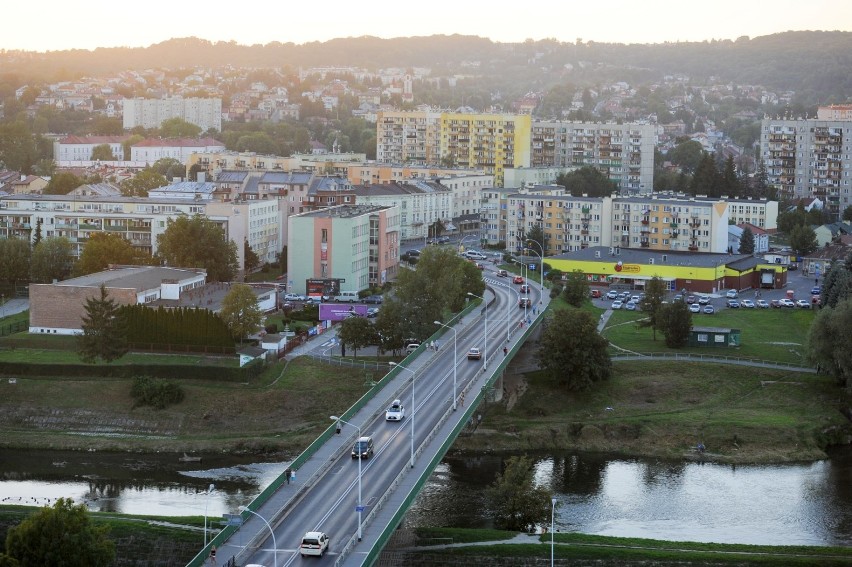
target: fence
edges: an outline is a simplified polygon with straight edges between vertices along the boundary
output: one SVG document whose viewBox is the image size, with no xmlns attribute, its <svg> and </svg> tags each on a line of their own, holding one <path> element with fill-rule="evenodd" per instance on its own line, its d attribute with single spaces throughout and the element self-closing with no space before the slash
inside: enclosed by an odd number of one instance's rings
<svg viewBox="0 0 852 567">
<path fill-rule="evenodd" d="M 633 361 L 652 360 L 669 360 L 716 363 L 780 369 L 798 372 L 811 373 L 817 373 L 815 368 L 800 364 L 720 355 L 716 354 L 672 353 L 636 353 L 630 354 L 615 355 L 611 357 L 611 361 L 622 361 L 629 360 Z"/>
<path fill-rule="evenodd" d="M 0 325 L 0 337 L 9 335 L 28 330 L 28 321 L 17 321 L 17 322 Z"/>
</svg>

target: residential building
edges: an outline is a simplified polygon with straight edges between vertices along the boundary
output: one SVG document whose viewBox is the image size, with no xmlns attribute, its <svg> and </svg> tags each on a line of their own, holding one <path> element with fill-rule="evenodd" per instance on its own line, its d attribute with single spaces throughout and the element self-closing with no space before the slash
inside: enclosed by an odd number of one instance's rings
<svg viewBox="0 0 852 567">
<path fill-rule="evenodd" d="M 740 246 L 742 239 L 743 232 L 747 228 L 752 232 L 754 243 L 753 255 L 768 253 L 769 249 L 769 233 L 759 227 L 746 223 L 742 224 L 728 226 L 728 243 L 729 251 L 735 254 L 741 254 Z"/>
<path fill-rule="evenodd" d="M 852 104 L 836 104 L 838 105 L 819 106 L 817 112 L 817 120 L 840 121 L 852 121 Z"/>
<path fill-rule="evenodd" d="M 22 174 L 19 178 L 9 181 L 2 186 L 3 190 L 11 194 L 20 194 L 41 193 L 48 184 L 47 180 L 39 176 Z"/>
<path fill-rule="evenodd" d="M 341 291 L 359 292 L 371 286 L 379 286 L 397 276 L 400 252 L 400 210 L 397 206 L 355 205 L 340 205 L 334 207 L 298 214 L 291 217 L 288 229 L 288 290 L 298 293 L 336 295 Z"/>
<path fill-rule="evenodd" d="M 729 204 L 728 210 L 729 222 L 736 225 L 743 224 L 748 224 L 766 231 L 777 231 L 778 202 L 766 199 L 736 198 L 721 197 Z M 716 200 L 714 199 L 704 198 L 707 200 Z"/>
<path fill-rule="evenodd" d="M 474 175 L 482 175 L 482 171 L 475 168 L 453 168 L 436 165 L 399 165 L 388 163 L 369 162 L 361 164 L 350 164 L 347 169 L 347 176 L 352 185 L 362 185 L 398 182 L 403 182 L 414 179 L 427 179 Z M 493 175 L 492 180 L 490 184 L 493 184 Z"/>
<path fill-rule="evenodd" d="M 204 132 L 211 130 L 221 131 L 222 111 L 222 98 L 188 98 L 174 97 L 162 99 L 145 99 L 141 98 L 125 99 L 123 107 L 123 126 L 126 131 L 139 126 L 149 129 L 159 128 L 165 120 L 179 118 L 197 126 Z"/>
<path fill-rule="evenodd" d="M 843 211 L 852 204 L 852 194 L 849 189 L 852 175 L 852 120 L 822 120 L 804 119 L 800 120 L 764 119 L 761 124 L 760 153 L 766 167 L 768 184 L 776 188 L 780 199 L 791 201 L 806 197 L 816 197 L 825 203 L 824 210 L 838 220 Z"/>
<path fill-rule="evenodd" d="M 189 162 L 190 156 L 195 153 L 204 152 L 217 152 L 225 149 L 225 145 L 210 137 L 195 139 L 186 138 L 176 139 L 146 139 L 131 146 L 131 161 L 144 163 L 150 165 L 161 159 L 171 158 L 183 163 Z"/>
<path fill-rule="evenodd" d="M 350 166 L 366 163 L 366 155 L 354 153 L 331 153 L 322 155 L 304 154 L 296 154 L 286 157 L 258 154 L 251 152 L 238 152 L 223 150 L 221 151 L 198 151 L 191 154 L 186 162 L 187 170 L 197 163 L 210 178 L 214 178 L 223 170 L 296 171 L 316 172 L 322 174 L 346 175 Z"/>
<path fill-rule="evenodd" d="M 59 140 L 54 141 L 54 158 L 58 163 L 69 162 L 92 162 L 92 154 L 95 147 L 103 145 L 108 145 L 115 161 L 123 161 L 125 156 L 124 143 L 130 138 L 130 134 L 115 136 L 67 136 Z"/>
<path fill-rule="evenodd" d="M 814 232 L 817 240 L 818 246 L 822 247 L 832 243 L 838 243 L 842 236 L 852 235 L 852 223 L 841 221 L 827 224 L 814 228 Z"/>
<path fill-rule="evenodd" d="M 452 192 L 438 182 L 417 181 L 409 183 L 395 183 L 376 185 L 355 185 L 353 189 L 357 205 L 366 205 L 390 207 L 397 207 L 399 212 L 397 226 L 401 241 L 421 239 L 425 242 L 430 236 L 430 228 L 436 221 L 440 221 L 446 226 L 451 220 L 453 215 L 452 204 Z"/>
<path fill-rule="evenodd" d="M 578 167 L 589 166 L 595 168 L 612 181 L 624 192 L 643 194 L 651 193 L 653 188 L 654 150 L 656 138 L 655 126 L 651 124 L 629 123 L 625 124 L 546 121 L 532 122 L 530 162 L 529 167 Z"/>
<path fill-rule="evenodd" d="M 555 184 L 559 175 L 569 173 L 579 168 L 572 166 L 564 167 L 550 166 L 542 166 L 538 167 L 529 167 L 509 168 L 504 170 L 504 174 L 503 187 L 524 187 L 538 185 L 546 185 Z"/>
<path fill-rule="evenodd" d="M 434 111 L 382 111 L 378 113 L 377 128 L 377 148 L 376 159 L 380 163 L 402 164 L 416 166 L 436 165 L 442 162 L 440 150 L 442 112 Z"/>
</svg>

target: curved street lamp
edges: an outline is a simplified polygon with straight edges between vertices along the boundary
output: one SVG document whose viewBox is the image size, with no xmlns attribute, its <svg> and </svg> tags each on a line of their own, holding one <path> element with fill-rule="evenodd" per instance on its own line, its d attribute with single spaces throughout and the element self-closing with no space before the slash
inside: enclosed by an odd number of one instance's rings
<svg viewBox="0 0 852 567">
<path fill-rule="evenodd" d="M 358 526 L 357 535 L 359 543 L 362 539 L 362 514 L 363 510 L 362 499 L 362 457 L 359 453 L 358 458 L 358 503 L 356 509 L 358 516 Z M 340 417 L 332 415 L 330 419 L 337 422 L 339 427 L 339 423 L 343 423 L 352 427 L 356 428 L 359 440 L 361 437 L 361 428 L 340 418 Z"/>
<path fill-rule="evenodd" d="M 214 491 L 214 484 L 211 483 L 208 489 L 205 494 L 206 494 L 205 503 L 205 512 L 204 535 L 204 546 L 207 547 L 207 514 L 208 510 L 209 498 L 210 494 Z"/>
<path fill-rule="evenodd" d="M 553 567 L 554 563 L 554 536 L 555 514 L 555 507 L 557 503 L 557 498 L 552 498 L 552 506 L 551 529 L 551 567 Z"/>
<path fill-rule="evenodd" d="M 390 365 L 408 372 L 412 374 L 412 382 L 411 389 L 412 393 L 411 400 L 411 414 L 410 418 L 411 424 L 411 444 L 410 463 L 410 467 L 414 468 L 414 442 L 415 428 L 414 430 L 415 405 L 414 390 L 416 374 L 414 371 L 395 362 L 389 362 Z"/>
<path fill-rule="evenodd" d="M 538 245 L 540 253 L 539 257 L 540 259 L 540 282 L 542 296 L 544 292 L 543 281 L 543 263 L 544 251 L 543 244 L 537 240 L 526 238 L 527 243 L 533 243 Z M 540 299 L 540 303 L 542 303 L 541 298 Z"/>
<path fill-rule="evenodd" d="M 264 517 L 245 506 L 239 506 L 239 511 L 245 511 L 256 516 L 262 520 L 266 525 L 270 531 L 272 535 L 274 556 L 274 567 L 278 567 L 277 560 L 277 544 L 275 539 L 275 535 L 274 531 L 268 521 Z"/>
<path fill-rule="evenodd" d="M 434 323 L 453 331 L 454 335 L 454 349 L 453 372 L 453 388 L 452 405 L 454 412 L 457 408 L 457 387 L 456 368 L 458 363 L 457 346 L 457 331 L 456 329 L 436 320 Z"/>
</svg>

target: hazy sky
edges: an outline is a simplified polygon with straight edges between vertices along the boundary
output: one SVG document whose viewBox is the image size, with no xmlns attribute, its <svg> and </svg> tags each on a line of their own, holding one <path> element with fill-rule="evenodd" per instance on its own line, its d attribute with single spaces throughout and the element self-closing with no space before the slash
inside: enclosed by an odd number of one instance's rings
<svg viewBox="0 0 852 567">
<path fill-rule="evenodd" d="M 192 36 L 214 41 L 234 41 L 245 45 L 262 44 L 274 41 L 300 43 L 343 37 L 370 35 L 384 38 L 441 34 L 477 35 L 504 42 L 549 38 L 572 42 L 579 38 L 601 42 L 648 43 L 753 37 L 791 30 L 833 30 L 852 31 L 852 0 L 716 0 L 709 2 L 662 0 L 521 0 L 428 0 L 417 2 L 398 0 L 347 1 L 261 0 L 243 3 L 224 0 L 205 3 L 182 0 L 150 0 L 143 2 L 88 0 L 77 4 L 66 0 L 42 0 L 33 2 L 5 2 L 3 8 L 4 29 L 0 37 L 0 48 L 45 51 L 79 48 L 148 46 L 171 38 Z"/>
</svg>

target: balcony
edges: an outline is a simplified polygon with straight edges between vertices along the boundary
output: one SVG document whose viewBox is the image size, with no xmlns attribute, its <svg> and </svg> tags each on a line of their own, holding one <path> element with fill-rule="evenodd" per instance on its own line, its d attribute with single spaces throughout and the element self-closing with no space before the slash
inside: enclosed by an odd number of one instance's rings
<svg viewBox="0 0 852 567">
<path fill-rule="evenodd" d="M 694 252 L 699 250 L 699 248 L 697 244 L 691 244 L 688 248 L 688 250 Z"/>
<path fill-rule="evenodd" d="M 650 243 L 647 241 L 643 241 L 640 243 L 642 248 L 648 248 L 650 247 Z"/>
</svg>

